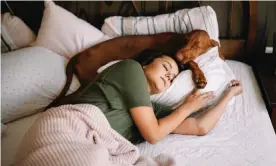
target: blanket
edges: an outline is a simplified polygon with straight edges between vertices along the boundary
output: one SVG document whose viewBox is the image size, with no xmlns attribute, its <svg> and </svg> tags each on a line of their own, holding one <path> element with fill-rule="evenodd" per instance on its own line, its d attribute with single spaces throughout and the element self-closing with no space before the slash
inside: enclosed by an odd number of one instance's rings
<svg viewBox="0 0 276 166">
<path fill-rule="evenodd" d="M 93 165 L 102 166 L 111 166 L 116 165 L 121 166 L 128 165 L 142 166 L 146 165 L 157 166 L 171 166 L 176 164 L 173 158 L 164 154 L 159 154 L 158 156 L 150 158 L 145 156 L 140 156 L 138 148 L 115 131 L 112 129 L 103 113 L 98 107 L 88 104 L 78 104 L 76 105 L 65 105 L 49 109 L 40 118 L 39 117 L 26 134 L 22 141 L 17 154 L 15 165 L 25 166 L 23 165 L 47 166 L 56 165 L 89 166 Z"/>
</svg>

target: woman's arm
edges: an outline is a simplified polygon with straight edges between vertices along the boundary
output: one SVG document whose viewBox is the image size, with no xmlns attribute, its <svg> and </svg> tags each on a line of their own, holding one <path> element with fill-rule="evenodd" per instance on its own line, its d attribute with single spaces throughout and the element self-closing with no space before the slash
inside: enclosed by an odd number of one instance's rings
<svg viewBox="0 0 276 166">
<path fill-rule="evenodd" d="M 152 144 L 154 144 L 175 130 L 183 121 L 185 119 L 192 113 L 196 111 L 204 106 L 206 101 L 212 98 L 213 98 L 213 96 L 210 92 L 202 94 L 199 94 L 199 91 L 196 91 L 190 95 L 189 96 L 185 103 L 169 115 L 165 117 L 158 120 L 157 119 L 155 115 L 152 107 L 136 107 L 131 109 L 130 112 L 133 119 L 142 136 L 143 136 L 145 140 Z"/>
<path fill-rule="evenodd" d="M 240 83 L 238 81 L 234 80 L 233 82 L 232 80 L 232 85 L 226 91 L 217 105 L 212 108 L 208 111 L 198 118 L 188 118 L 181 123 L 181 125 L 176 128 L 176 129 L 172 132 L 176 134 L 195 135 L 205 135 L 214 128 L 216 124 L 219 120 L 225 110 L 228 103 L 232 98 L 232 97 L 237 95 L 241 93 L 242 91 L 242 87 Z"/>
</svg>

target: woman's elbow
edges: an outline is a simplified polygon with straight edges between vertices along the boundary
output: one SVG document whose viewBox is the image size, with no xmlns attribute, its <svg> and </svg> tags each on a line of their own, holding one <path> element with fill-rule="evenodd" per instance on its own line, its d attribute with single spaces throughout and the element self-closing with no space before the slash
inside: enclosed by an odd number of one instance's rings
<svg viewBox="0 0 276 166">
<path fill-rule="evenodd" d="M 207 128 L 203 126 L 198 126 L 198 130 L 197 135 L 200 136 L 204 136 L 208 134 L 210 130 Z"/>
<path fill-rule="evenodd" d="M 157 134 L 153 134 L 155 135 L 150 135 L 143 138 L 150 144 L 155 144 L 157 143 L 162 139 L 158 137 Z"/>
<path fill-rule="evenodd" d="M 151 137 L 153 138 L 149 138 L 145 139 L 148 143 L 153 145 L 154 144 L 158 143 L 159 141 L 159 139 L 157 138 Z"/>
</svg>

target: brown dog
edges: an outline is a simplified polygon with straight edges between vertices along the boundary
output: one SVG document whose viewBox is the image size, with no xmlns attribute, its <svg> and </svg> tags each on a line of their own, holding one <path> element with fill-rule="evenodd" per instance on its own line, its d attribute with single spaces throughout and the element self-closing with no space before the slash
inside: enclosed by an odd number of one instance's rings
<svg viewBox="0 0 276 166">
<path fill-rule="evenodd" d="M 152 35 L 135 35 L 123 36 L 112 39 L 98 44 L 93 46 L 78 54 L 71 58 L 67 65 L 66 69 L 66 73 L 67 79 L 64 88 L 60 94 L 46 109 L 53 106 L 65 95 L 69 88 L 72 80 L 73 74 L 75 73 L 81 84 L 84 85 L 94 80 L 97 74 L 97 70 L 102 66 L 114 60 L 127 59 L 133 58 L 135 56 L 145 49 L 155 49 L 162 52 L 175 56 L 177 60 L 183 64 L 188 64 L 188 66 L 192 71 L 193 75 L 193 79 L 195 83 L 198 88 L 203 88 L 207 85 L 206 79 L 203 73 L 198 66 L 193 60 L 194 59 L 204 53 L 210 48 L 213 47 L 218 46 L 218 42 L 211 39 L 206 31 L 202 30 L 195 30 L 186 34 L 168 33 L 163 33 Z"/>
</svg>

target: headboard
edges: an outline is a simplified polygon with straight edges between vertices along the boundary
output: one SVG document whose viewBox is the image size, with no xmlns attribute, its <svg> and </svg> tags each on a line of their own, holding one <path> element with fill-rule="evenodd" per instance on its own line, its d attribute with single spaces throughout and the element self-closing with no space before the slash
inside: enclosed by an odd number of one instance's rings
<svg viewBox="0 0 276 166">
<path fill-rule="evenodd" d="M 221 49 L 222 52 L 227 59 L 233 59 L 247 63 L 253 58 L 256 47 L 253 45 L 256 40 L 258 19 L 258 9 L 256 1 L 225 1 L 221 2 L 203 1 L 56 1 L 55 3 L 90 23 L 94 26 L 100 29 L 104 21 L 104 19 L 110 16 L 152 16 L 167 13 L 171 13 L 184 8 L 190 8 L 209 5 L 214 9 L 217 15 L 218 19 L 220 35 Z M 13 9 L 14 14 L 22 18 L 31 29 L 37 34 L 43 13 L 43 1 L 7 2 L 2 2 L 2 13 Z M 6 7 L 8 3 L 9 9 Z"/>
</svg>

